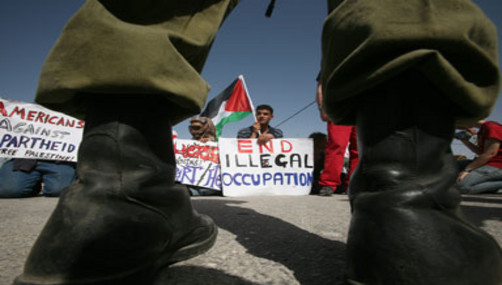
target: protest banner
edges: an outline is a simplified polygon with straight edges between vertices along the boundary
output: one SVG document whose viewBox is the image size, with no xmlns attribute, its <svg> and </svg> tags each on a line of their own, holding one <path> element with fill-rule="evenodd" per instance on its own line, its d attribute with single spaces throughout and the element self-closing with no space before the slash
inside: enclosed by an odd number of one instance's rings
<svg viewBox="0 0 502 285">
<path fill-rule="evenodd" d="M 176 139 L 173 141 L 176 163 L 176 176 L 175 180 L 183 184 L 207 188 L 215 190 L 221 190 L 220 169 L 218 149 L 217 143 L 213 142 L 204 143 L 193 140 L 186 140 Z"/>
<path fill-rule="evenodd" d="M 219 142 L 221 173 L 221 182 L 224 196 L 236 197 L 241 196 L 282 195 L 308 195 L 311 189 L 313 177 L 313 144 L 312 139 L 274 139 L 263 145 L 258 145 L 256 139 L 239 139 L 220 138 Z"/>
<path fill-rule="evenodd" d="M 78 147 L 82 138 L 84 122 L 61 113 L 49 110 L 39 105 L 0 98 L 0 157 L 7 158 L 25 158 L 46 160 L 67 161 L 71 161 L 75 162 L 77 159 Z"/>
</svg>

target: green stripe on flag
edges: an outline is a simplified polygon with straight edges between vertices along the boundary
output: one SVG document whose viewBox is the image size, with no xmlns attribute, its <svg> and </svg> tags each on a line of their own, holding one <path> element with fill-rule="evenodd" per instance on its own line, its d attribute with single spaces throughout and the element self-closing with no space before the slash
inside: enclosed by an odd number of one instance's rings
<svg viewBox="0 0 502 285">
<path fill-rule="evenodd" d="M 250 114 L 251 114 L 251 111 L 246 111 L 242 112 L 234 112 L 232 113 L 228 116 L 224 118 L 215 126 L 216 130 L 216 137 L 219 138 L 221 134 L 223 126 L 224 125 L 227 123 L 234 122 L 241 120 Z"/>
</svg>

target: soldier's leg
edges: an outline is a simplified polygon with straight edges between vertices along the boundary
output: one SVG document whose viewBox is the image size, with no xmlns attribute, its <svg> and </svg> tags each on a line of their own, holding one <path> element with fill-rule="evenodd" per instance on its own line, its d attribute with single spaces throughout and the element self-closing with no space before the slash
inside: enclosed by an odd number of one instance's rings
<svg viewBox="0 0 502 285">
<path fill-rule="evenodd" d="M 195 256 L 209 249 L 215 241 L 217 229 L 211 219 L 193 211 L 187 192 L 174 184 L 175 164 L 172 142 L 171 124 L 200 111 L 206 97 L 207 85 L 199 75 L 217 31 L 225 17 L 238 2 L 230 0 L 164 1 L 104 1 L 88 1 L 68 23 L 45 64 L 42 72 L 37 101 L 44 105 L 87 120 L 78 156 L 78 181 L 63 191 L 59 203 L 33 247 L 26 263 L 24 271 L 14 284 L 149 284 L 155 280 L 156 272 L 166 265 Z"/>
<path fill-rule="evenodd" d="M 361 160 L 351 182 L 350 195 L 353 213 L 348 240 L 348 278 L 356 284 L 407 284 L 411 285 L 442 284 L 502 284 L 502 253 L 496 241 L 486 233 L 465 221 L 460 212 L 460 194 L 452 187 L 456 177 L 456 163 L 451 153 L 450 146 L 454 130 L 454 120 L 451 103 L 419 73 L 408 72 L 384 84 L 365 96 L 358 109 L 357 122 Z"/>
<path fill-rule="evenodd" d="M 456 168 L 450 149 L 455 122 L 472 122 L 487 116 L 496 101 L 500 83 L 497 65 L 497 36 L 495 27 L 475 4 L 468 0 L 351 1 L 329 0 L 330 13 L 324 24 L 322 69 L 323 101 L 333 122 L 340 124 L 357 124 L 359 140 L 360 163 L 351 181 L 350 192 L 353 214 L 348 241 L 348 268 L 350 282 L 358 284 L 502 284 L 502 254 L 499 246 L 490 236 L 463 220 L 459 212 L 460 195 L 451 187 L 455 181 Z"/>
</svg>

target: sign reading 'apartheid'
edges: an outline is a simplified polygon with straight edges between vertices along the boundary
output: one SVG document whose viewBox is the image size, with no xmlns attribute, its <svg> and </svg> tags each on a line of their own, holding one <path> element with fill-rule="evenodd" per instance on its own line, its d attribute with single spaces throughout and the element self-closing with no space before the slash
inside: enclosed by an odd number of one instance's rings
<svg viewBox="0 0 502 285">
<path fill-rule="evenodd" d="M 256 139 L 235 139 L 219 138 L 221 173 L 221 182 L 224 196 L 230 196 L 234 197 L 241 196 L 282 195 L 308 195 L 311 189 L 313 177 L 313 144 L 311 139 L 274 139 L 263 145 L 258 145 Z"/>
<path fill-rule="evenodd" d="M 75 162 L 77 158 L 78 147 L 82 138 L 84 122 L 61 113 L 49 110 L 39 105 L 9 100 L 0 98 L 0 157 L 11 158 L 25 158 L 46 160 L 69 161 Z"/>
<path fill-rule="evenodd" d="M 193 140 L 188 140 L 174 139 L 174 147 L 176 162 L 176 176 L 175 180 L 183 184 L 207 188 L 215 190 L 221 190 L 220 170 L 218 150 L 218 145 L 214 142 L 210 142 L 204 143 Z"/>
</svg>

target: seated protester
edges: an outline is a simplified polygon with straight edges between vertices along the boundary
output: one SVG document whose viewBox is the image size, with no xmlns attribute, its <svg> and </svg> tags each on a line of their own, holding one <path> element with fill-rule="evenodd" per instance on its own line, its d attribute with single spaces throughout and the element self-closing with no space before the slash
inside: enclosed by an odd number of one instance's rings
<svg viewBox="0 0 502 285">
<path fill-rule="evenodd" d="M 264 144 L 274 138 L 283 138 L 283 134 L 282 130 L 271 127 L 269 123 L 273 118 L 273 108 L 268 105 L 259 105 L 256 109 L 256 122 L 252 126 L 242 129 L 238 131 L 237 138 L 241 139 L 246 138 L 258 138 L 258 144 Z"/>
<path fill-rule="evenodd" d="M 216 142 L 216 130 L 211 118 L 199 116 L 195 116 L 190 120 L 189 131 L 192 136 L 192 139 L 202 142 Z M 187 186 L 190 196 L 221 196 L 221 191 L 194 186 Z"/>
<path fill-rule="evenodd" d="M 61 191 L 72 183 L 76 179 L 75 163 L 71 162 L 63 162 L 40 160 L 15 158 L 8 161 L 0 167 L 0 198 L 19 198 L 37 196 L 41 189 L 44 196 L 51 197 L 56 197 L 60 195 Z M 43 187 L 40 187 L 43 181 Z"/>
<path fill-rule="evenodd" d="M 9 160 L 8 158 L 0 157 L 0 169 L 3 165 L 4 164 Z"/>
<path fill-rule="evenodd" d="M 214 125 L 211 119 L 207 117 L 195 116 L 190 120 L 189 131 L 192 136 L 192 140 L 202 141 L 200 142 L 216 141 L 216 130 Z"/>
<path fill-rule="evenodd" d="M 477 146 L 469 141 L 473 131 L 458 133 L 454 136 L 458 139 L 472 151 L 478 155 L 474 160 L 464 160 L 460 162 L 463 167 L 458 176 L 456 186 L 462 194 L 494 193 L 502 188 L 502 149 L 500 148 L 502 139 L 502 125 L 494 121 L 478 121 L 475 126 L 479 128 Z"/>
</svg>

